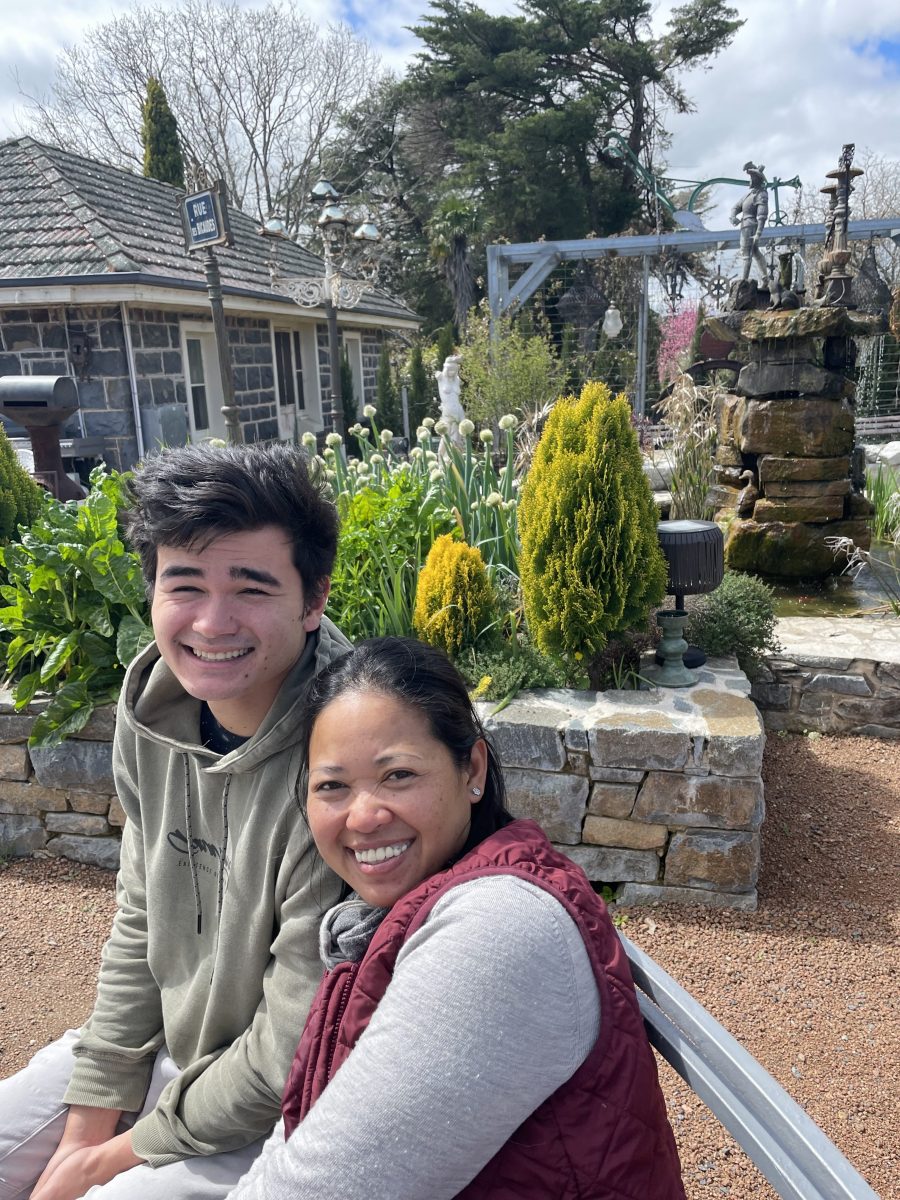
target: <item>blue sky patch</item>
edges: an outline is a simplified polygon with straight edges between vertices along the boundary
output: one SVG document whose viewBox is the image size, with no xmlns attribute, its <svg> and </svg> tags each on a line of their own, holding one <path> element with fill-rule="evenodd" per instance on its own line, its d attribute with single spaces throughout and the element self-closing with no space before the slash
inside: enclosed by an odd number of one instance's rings
<svg viewBox="0 0 900 1200">
<path fill-rule="evenodd" d="M 860 43 L 856 43 L 853 47 L 854 52 L 869 57 L 875 57 L 880 58 L 890 65 L 894 70 L 900 72 L 900 38 L 883 38 L 881 39 L 869 39 Z"/>
</svg>

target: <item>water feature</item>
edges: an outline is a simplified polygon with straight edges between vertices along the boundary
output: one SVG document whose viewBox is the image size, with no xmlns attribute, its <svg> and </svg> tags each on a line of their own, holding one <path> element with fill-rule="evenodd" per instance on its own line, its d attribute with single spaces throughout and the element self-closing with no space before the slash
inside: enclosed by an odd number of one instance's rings
<svg viewBox="0 0 900 1200">
<path fill-rule="evenodd" d="M 886 605 L 886 599 L 873 574 L 866 566 L 857 575 L 845 574 L 830 576 L 825 581 L 804 583 L 779 583 L 774 585 L 776 616 L 781 617 L 832 617 L 873 616 Z M 900 547 L 888 542 L 873 542 L 871 552 L 873 558 L 884 565 L 884 571 L 900 571 Z"/>
</svg>

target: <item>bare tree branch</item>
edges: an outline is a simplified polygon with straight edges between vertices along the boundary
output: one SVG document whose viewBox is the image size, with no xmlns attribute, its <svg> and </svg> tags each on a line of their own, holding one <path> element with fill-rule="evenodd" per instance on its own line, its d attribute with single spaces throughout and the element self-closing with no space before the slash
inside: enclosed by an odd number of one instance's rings
<svg viewBox="0 0 900 1200">
<path fill-rule="evenodd" d="M 141 170 L 141 109 L 149 76 L 160 78 L 175 117 L 190 178 L 223 178 L 234 203 L 262 219 L 276 211 L 295 235 L 301 222 L 301 202 L 310 188 L 324 141 L 333 134 L 339 113 L 358 106 L 383 76 L 378 60 L 369 46 L 342 24 L 321 30 L 308 18 L 276 0 L 256 9 L 246 9 L 235 0 L 182 0 L 171 8 L 159 4 L 133 10 L 89 30 L 83 42 L 66 48 L 58 58 L 55 78 L 49 95 L 30 95 L 19 87 L 27 109 L 21 132 L 114 164 Z"/>
</svg>

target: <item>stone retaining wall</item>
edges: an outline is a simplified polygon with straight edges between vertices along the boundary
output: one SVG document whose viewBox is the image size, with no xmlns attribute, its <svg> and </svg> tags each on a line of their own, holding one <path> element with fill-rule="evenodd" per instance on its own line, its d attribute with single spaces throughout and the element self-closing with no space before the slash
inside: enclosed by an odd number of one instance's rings
<svg viewBox="0 0 900 1200">
<path fill-rule="evenodd" d="M 112 774 L 112 741 L 114 714 L 113 708 L 98 709 L 80 734 L 57 747 L 29 750 L 26 743 L 41 702 L 36 702 L 27 713 L 16 714 L 8 692 L 0 692 L 0 854 L 19 856 L 40 853 L 109 868 L 118 867 L 121 830 L 126 818 L 117 799 Z"/>
<path fill-rule="evenodd" d="M 579 863 L 593 881 L 610 885 L 623 903 L 675 902 L 755 909 L 760 827 L 765 812 L 760 770 L 765 736 L 757 709 L 748 698 L 750 684 L 732 661 L 721 660 L 702 671 L 699 685 L 686 691 L 604 692 L 547 691 L 524 694 L 497 714 L 489 704 L 480 708 L 504 765 L 511 811 L 538 820 L 557 846 Z M 8 694 L 0 697 L 0 852 L 17 855 L 50 854 L 108 867 L 117 865 L 123 813 L 115 797 L 111 771 L 112 709 L 98 711 L 80 735 L 55 748 L 29 751 L 26 743 L 34 715 L 15 714 Z"/>
<path fill-rule="evenodd" d="M 833 619 L 827 618 L 794 618 L 778 622 L 777 633 L 782 646 L 780 653 L 767 659 L 760 678 L 753 684 L 752 697 L 762 711 L 766 728 L 771 731 L 810 732 L 865 735 L 900 740 L 900 620 L 872 618 Z"/>
</svg>

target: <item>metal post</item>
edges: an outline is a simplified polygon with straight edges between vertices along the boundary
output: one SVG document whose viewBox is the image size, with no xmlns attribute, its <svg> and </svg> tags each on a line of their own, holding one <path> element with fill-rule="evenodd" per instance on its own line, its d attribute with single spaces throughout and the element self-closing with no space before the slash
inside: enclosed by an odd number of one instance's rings
<svg viewBox="0 0 900 1200">
<path fill-rule="evenodd" d="M 226 440 L 231 444 L 239 444 L 243 442 L 243 435 L 239 415 L 240 409 L 235 403 L 232 367 L 225 323 L 220 274 L 217 258 L 211 247 L 206 247 L 205 252 L 205 268 L 208 291 L 211 307 L 214 333 L 223 392 L 224 404 L 221 410 L 225 420 L 226 432 Z"/>
<path fill-rule="evenodd" d="M 332 429 L 343 437 L 345 433 L 344 424 L 343 395 L 342 391 L 340 347 L 338 330 L 337 309 L 333 302 L 329 297 L 324 304 L 327 320 L 331 382 L 332 414 Z"/>
<path fill-rule="evenodd" d="M 401 385 L 401 400 L 403 431 L 403 435 L 407 440 L 411 446 L 411 439 L 408 398 L 408 389 L 407 385 L 404 381 Z"/>
<path fill-rule="evenodd" d="M 648 255 L 642 255 L 642 277 L 641 292 L 638 316 L 635 409 L 637 417 L 645 416 L 646 398 L 647 353 L 649 318 L 649 277 L 650 261 Z"/>
</svg>

